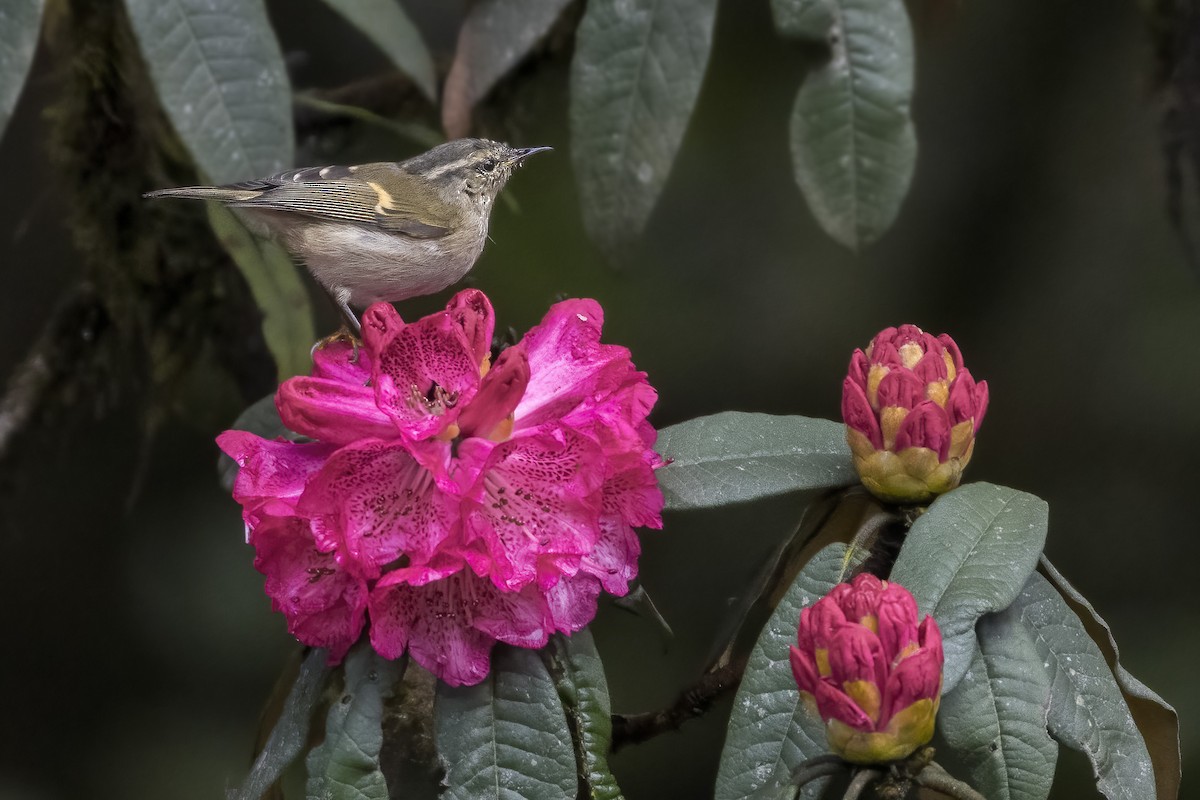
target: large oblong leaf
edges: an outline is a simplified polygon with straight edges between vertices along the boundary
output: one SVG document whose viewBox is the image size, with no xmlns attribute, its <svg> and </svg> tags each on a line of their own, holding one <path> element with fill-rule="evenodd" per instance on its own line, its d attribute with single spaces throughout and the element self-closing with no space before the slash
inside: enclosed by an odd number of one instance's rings
<svg viewBox="0 0 1200 800">
<path fill-rule="evenodd" d="M 315 337 L 313 318 L 309 296 L 298 268 L 280 246 L 270 241 L 255 239 L 231 211 L 216 203 L 207 203 L 210 224 L 222 245 L 231 256 L 248 284 L 255 301 L 262 314 L 262 326 L 264 339 L 277 367 L 277 382 L 308 372 L 311 365 L 311 350 Z"/>
<path fill-rule="evenodd" d="M 558 686 L 559 694 L 571 726 L 577 752 L 578 772 L 583 785 L 581 795 L 593 800 L 621 800 L 622 794 L 607 762 L 612 743 L 611 703 L 604 669 L 590 631 L 585 628 L 567 637 L 557 633 L 551 640 L 551 646 L 543 652 Z"/>
<path fill-rule="evenodd" d="M 572 63 L 569 111 L 573 162 L 580 185 L 585 224 L 590 236 L 608 251 L 619 251 L 641 233 L 666 181 L 696 101 L 710 51 L 717 0 L 590 0 L 576 34 L 576 49 Z"/>
<path fill-rule="evenodd" d="M 1040 563 L 1043 573 L 1080 618 L 1093 640 L 1101 650 L 1121 689 L 1134 720 L 1144 739 L 1153 761 L 1159 800 L 1174 800 L 1178 795 L 1181 778 L 1181 760 L 1178 716 L 1174 708 L 1156 693 L 1127 671 L 1120 662 L 1118 648 L 1109 626 L 1090 603 L 1043 555 Z"/>
<path fill-rule="evenodd" d="M 846 554 L 845 545 L 835 544 L 822 549 L 797 577 L 770 617 L 752 651 L 734 702 L 718 773 L 715 797 L 719 800 L 737 800 L 786 785 L 797 767 L 807 759 L 828 752 L 824 726 L 817 714 L 802 701 L 790 667 L 789 647 L 795 643 L 801 610 L 828 592 L 839 580 Z M 800 796 L 808 798 L 819 796 L 824 780 L 807 785 Z"/>
<path fill-rule="evenodd" d="M 911 591 L 922 613 L 934 616 L 942 631 L 945 654 L 943 693 L 951 691 L 967 671 L 976 649 L 975 624 L 982 614 L 999 611 L 1009 606 L 1035 568 L 1047 535 L 1048 505 L 1038 497 L 1013 489 L 985 483 L 967 484 L 938 498 L 910 529 L 889 578 Z"/>
<path fill-rule="evenodd" d="M 277 173 L 293 163 L 293 134 L 290 87 L 279 46 L 261 0 L 125 0 L 134 31 L 163 107 L 204 177 L 216 183 L 225 183 Z"/>
<path fill-rule="evenodd" d="M 895 220 L 912 178 L 917 154 L 916 138 L 910 112 L 913 89 L 914 58 L 912 33 L 903 0 L 830 0 L 818 6 L 810 0 L 776 0 L 775 17 L 782 32 L 812 39 L 824 17 L 829 21 L 822 36 L 829 46 L 829 58 L 807 75 L 795 102 L 791 122 L 791 143 L 795 177 L 819 224 L 839 243 L 856 250 L 880 237 Z"/>
<path fill-rule="evenodd" d="M 1042 575 L 1034 574 L 1012 607 L 1012 613 L 1018 616 L 1033 638 L 1040 657 L 1036 663 L 1043 666 L 1050 678 L 1050 701 L 1046 720 L 1050 732 L 1062 743 L 1085 754 L 1092 764 L 1100 791 L 1110 800 L 1146 800 L 1157 796 L 1154 769 L 1147 748 L 1114 676 L 1100 650 L 1066 602 Z"/>
<path fill-rule="evenodd" d="M 23 87 L 35 53 L 45 0 L 7 0 L 0 10 L 0 139 L 2 137 Z"/>
<path fill-rule="evenodd" d="M 469 134 L 471 109 L 541 41 L 571 0 L 477 0 L 470 7 L 459 33 L 453 62 L 447 75 L 443 91 L 442 122 L 448 137 L 458 138 Z"/>
<path fill-rule="evenodd" d="M 384 701 L 392 695 L 395 686 L 403 675 L 403 662 L 389 660 L 379 656 L 367 642 L 360 642 L 349 654 L 344 662 L 345 682 L 343 694 L 330 708 L 326 720 L 324 742 L 310 752 L 306 760 L 308 774 L 307 797 L 328 800 L 388 800 L 388 789 L 380 763 L 383 734 Z"/>
<path fill-rule="evenodd" d="M 431 100 L 436 98 L 436 81 L 433 60 L 418 30 L 397 0 L 323 0 L 326 4 L 344 17 L 385 53 L 398 69 L 411 78 L 424 95 Z"/>
<path fill-rule="evenodd" d="M 1003 612 L 981 618 L 977 629 L 979 647 L 962 682 L 942 698 L 937 725 L 951 747 L 961 756 L 972 772 L 972 786 L 991 800 L 1044 800 L 1050 795 L 1059 747 L 1044 728 L 1050 693 L 1050 682 L 1040 664 L 1040 656 L 1032 639 L 1014 614 Z"/>
<path fill-rule="evenodd" d="M 842 424 L 822 419 L 729 411 L 686 421 L 660 430 L 657 450 L 672 462 L 657 473 L 668 509 L 707 508 L 758 499 L 794 491 L 852 485 L 857 479 Z"/>
<path fill-rule="evenodd" d="M 444 797 L 465 800 L 516 800 L 575 800 L 577 787 L 576 761 L 571 735 L 554 682 L 536 651 L 500 645 L 494 651 L 491 674 L 477 686 L 451 687 L 439 682 L 435 709 L 437 749 L 446 769 Z"/>
</svg>

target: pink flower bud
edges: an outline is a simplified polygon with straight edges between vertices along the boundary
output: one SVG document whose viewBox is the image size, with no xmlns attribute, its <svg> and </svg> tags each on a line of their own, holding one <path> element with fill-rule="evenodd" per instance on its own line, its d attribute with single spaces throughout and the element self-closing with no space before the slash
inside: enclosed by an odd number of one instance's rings
<svg viewBox="0 0 1200 800">
<path fill-rule="evenodd" d="M 855 465 L 863 484 L 876 496 L 887 502 L 920 503 L 956 487 L 973 452 L 975 436 L 989 403 L 987 382 L 976 383 L 964 366 L 959 349 L 947 334 L 935 337 L 910 324 L 880 331 L 865 351 L 855 350 L 843 386 L 842 412 Z"/>
<path fill-rule="evenodd" d="M 839 584 L 815 604 L 801 611 L 797 639 L 789 654 L 794 677 L 805 701 L 814 706 L 826 725 L 827 738 L 833 752 L 850 762 L 866 764 L 881 763 L 904 758 L 931 739 L 940 698 L 943 657 L 941 634 L 936 622 L 928 616 L 918 624 L 918 609 L 910 593 L 902 587 L 863 573 L 848 584 Z"/>
</svg>

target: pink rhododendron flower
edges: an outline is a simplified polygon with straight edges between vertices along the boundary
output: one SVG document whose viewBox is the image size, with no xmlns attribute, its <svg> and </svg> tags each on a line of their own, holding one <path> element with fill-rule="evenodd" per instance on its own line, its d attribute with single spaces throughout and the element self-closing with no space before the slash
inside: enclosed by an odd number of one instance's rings
<svg viewBox="0 0 1200 800">
<path fill-rule="evenodd" d="M 302 643 L 329 648 L 332 661 L 340 660 L 366 627 L 375 650 L 392 659 L 406 652 L 449 684 L 475 684 L 486 676 L 494 642 L 541 648 L 553 631 L 572 632 L 591 622 L 600 590 L 621 596 L 635 576 L 640 547 L 634 526 L 661 527 L 662 496 L 653 473 L 661 458 L 651 449 L 657 435 L 646 419 L 657 395 L 623 347 L 601 344 L 602 311 L 591 299 L 559 302 L 523 339 L 491 361 L 493 310 L 483 293 L 468 290 L 456 295 L 444 310 L 407 325 L 388 304 L 375 304 L 363 314 L 363 346 L 335 343 L 315 351 L 312 375 L 285 381 L 275 399 L 286 427 L 312 441 L 267 441 L 249 432 L 226 431 L 217 442 L 241 466 L 234 489 L 269 597 Z"/>
<path fill-rule="evenodd" d="M 881 500 L 906 503 L 924 502 L 959 485 L 962 473 L 973 453 L 975 436 L 988 406 L 987 381 L 976 383 L 964 366 L 960 350 L 948 335 L 934 336 L 911 324 L 880 331 L 865 351 L 855 350 L 843 388 L 842 412 L 855 465 L 863 484 Z"/>
<path fill-rule="evenodd" d="M 813 704 L 826 726 L 827 739 L 834 753 L 853 763 L 880 763 L 904 758 L 931 739 L 940 698 L 943 658 L 941 633 L 934 619 L 928 616 L 918 625 L 918 610 L 912 595 L 900 585 L 883 581 L 870 574 L 860 574 L 850 583 L 839 584 L 813 605 L 802 610 L 798 630 L 798 646 L 790 647 L 790 659 L 794 677 L 806 700 Z"/>
</svg>

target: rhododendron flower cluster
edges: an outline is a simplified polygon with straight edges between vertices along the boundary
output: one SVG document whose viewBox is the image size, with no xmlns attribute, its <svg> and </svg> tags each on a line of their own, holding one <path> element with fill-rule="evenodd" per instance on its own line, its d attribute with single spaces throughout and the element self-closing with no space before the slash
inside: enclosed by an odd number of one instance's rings
<svg viewBox="0 0 1200 800">
<path fill-rule="evenodd" d="M 552 307 L 540 324 L 491 362 L 493 310 L 483 293 L 468 290 L 456 295 L 444 310 L 407 325 L 389 304 L 375 304 L 363 314 L 361 348 L 338 342 L 315 350 L 313 374 L 284 382 L 275 401 L 285 426 L 309 441 L 268 441 L 244 431 L 226 431 L 217 442 L 240 466 L 234 489 L 268 594 L 300 642 L 329 649 L 331 661 L 339 661 L 367 627 L 373 648 L 389 659 L 405 653 L 451 685 L 476 684 L 488 674 L 490 652 L 496 641 L 529 648 L 542 647 L 553 631 L 574 632 L 592 620 L 600 591 L 626 594 L 641 550 L 633 526 L 660 527 L 663 499 L 653 472 L 661 461 L 652 448 L 656 435 L 646 418 L 657 396 L 624 347 L 601 344 L 602 311 L 592 300 L 567 300 Z"/>
<path fill-rule="evenodd" d="M 798 645 L 790 648 L 791 667 L 798 686 L 826 724 L 827 739 L 834 753 L 853 763 L 880 763 L 904 758 L 931 739 L 940 698 L 943 660 L 942 638 L 937 623 L 929 615 L 918 625 L 918 608 L 912 596 L 904 587 L 861 573 L 850 583 L 840 583 L 813 605 L 802 610 L 798 630 Z"/>
<path fill-rule="evenodd" d="M 988 403 L 987 381 L 976 383 L 964 365 L 959 349 L 948 335 L 934 336 L 913 325 L 886 328 L 876 336 L 865 351 L 855 350 L 843 388 L 842 411 L 855 466 L 865 487 L 882 500 L 905 503 L 919 503 L 957 487 L 974 450 L 975 435 L 983 419 Z"/>
</svg>

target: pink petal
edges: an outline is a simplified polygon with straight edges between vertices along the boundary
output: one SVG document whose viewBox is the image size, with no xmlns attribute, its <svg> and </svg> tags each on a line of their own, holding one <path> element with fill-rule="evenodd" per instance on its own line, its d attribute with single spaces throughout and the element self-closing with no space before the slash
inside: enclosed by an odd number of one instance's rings
<svg viewBox="0 0 1200 800">
<path fill-rule="evenodd" d="M 435 485 L 432 474 L 417 463 L 401 445 L 375 440 L 366 440 L 340 449 L 309 485 L 297 505 L 298 512 L 311 518 L 318 543 L 325 547 L 335 545 L 341 558 L 368 579 L 378 576 L 382 568 L 402 556 L 419 563 L 429 560 L 440 543 L 450 535 L 457 521 L 456 500 L 443 494 Z"/>
<path fill-rule="evenodd" d="M 663 495 L 648 459 L 641 453 L 633 453 L 609 459 L 606 466 L 607 476 L 603 484 L 602 507 L 604 514 L 617 516 L 630 525 L 658 529 L 662 527 L 661 513 L 664 503 Z"/>
<path fill-rule="evenodd" d="M 925 390 L 925 384 L 915 375 L 911 371 L 903 369 L 896 369 L 889 372 L 880 382 L 877 393 L 878 406 L 882 409 L 888 407 L 899 407 L 907 409 L 911 409 L 926 399 Z"/>
<path fill-rule="evenodd" d="M 975 430 L 978 430 L 988 407 L 989 401 L 989 393 L 987 381 L 980 381 L 975 388 L 975 410 L 974 422 Z"/>
<path fill-rule="evenodd" d="M 922 649 L 933 652 L 936 659 L 939 663 L 944 659 L 942 637 L 939 626 L 933 617 L 927 616 L 918 627 L 918 641 Z"/>
<path fill-rule="evenodd" d="M 555 629 L 564 633 L 570 634 L 587 626 L 595 617 L 601 585 L 599 581 L 587 574 L 574 577 L 564 577 L 545 593 L 546 598 Z"/>
<path fill-rule="evenodd" d="M 816 685 L 820 679 L 813 655 L 809 652 L 801 650 L 794 646 L 789 646 L 789 658 L 794 678 L 800 690 L 816 695 Z"/>
<path fill-rule="evenodd" d="M 270 514 L 287 515 L 293 512 L 295 504 L 310 477 L 320 469 L 335 450 L 333 446 L 322 443 L 296 443 L 282 440 L 268 441 L 246 431 L 229 430 L 216 437 L 218 446 L 240 466 L 233 490 L 233 498 L 249 510 L 253 508 Z"/>
<path fill-rule="evenodd" d="M 811 651 L 828 648 L 836 630 L 848 622 L 832 591 L 829 595 L 819 600 L 812 606 L 802 610 L 798 633 L 798 645 L 802 650 Z M 850 585 L 841 584 L 837 586 L 845 586 L 848 591 Z"/>
<path fill-rule="evenodd" d="M 949 415 L 952 426 L 975 417 L 977 412 L 976 399 L 977 385 L 967 369 L 963 369 L 951 384 L 946 406 L 946 410 Z"/>
<path fill-rule="evenodd" d="M 870 370 L 870 361 L 862 350 L 856 349 L 852 355 L 847 373 L 847 377 L 855 382 L 861 388 L 865 391 Z"/>
<path fill-rule="evenodd" d="M 489 438 L 499 425 L 510 417 L 524 393 L 530 377 L 528 359 L 523 349 L 518 345 L 503 351 L 490 371 L 483 377 L 478 392 L 470 403 L 462 410 L 459 421 L 462 436 Z"/>
<path fill-rule="evenodd" d="M 398 432 L 391 420 L 377 408 L 374 389 L 362 383 L 348 383 L 326 378 L 313 378 L 301 376 L 287 380 L 279 388 L 276 399 L 281 419 L 290 430 L 327 443 L 342 445 L 364 438 L 398 438 Z"/>
<path fill-rule="evenodd" d="M 592 397 L 584 399 L 562 418 L 563 423 L 587 434 L 600 443 L 606 455 L 610 457 L 631 452 L 640 452 L 648 447 L 645 438 L 645 421 L 657 398 L 657 392 L 646 381 L 645 373 L 634 370 L 630 364 L 620 383 L 606 392 L 598 387 Z M 527 426 L 528 419 L 521 419 L 521 427 Z M 611 374 L 614 370 L 606 370 Z"/>
<path fill-rule="evenodd" d="M 918 643 L 918 632 L 917 625 L 918 611 L 916 603 L 911 594 L 899 584 L 890 583 L 880 598 L 877 615 L 879 629 L 878 634 L 886 657 L 889 663 L 895 663 L 896 658 L 905 648 Z"/>
<path fill-rule="evenodd" d="M 372 305 L 364 311 L 360 319 L 364 348 L 371 354 L 373 375 L 374 367 L 373 359 L 378 353 L 385 349 L 406 325 L 394 307 L 384 302 L 379 302 Z"/>
<path fill-rule="evenodd" d="M 255 567 L 266 576 L 265 591 L 272 599 L 274 608 L 286 616 L 289 631 L 300 641 L 311 646 L 329 648 L 331 662 L 340 661 L 362 632 L 368 591 L 365 582 L 339 567 L 332 555 L 318 551 L 306 521 L 296 517 L 266 517 L 253 529 L 251 541 L 256 550 Z"/>
<path fill-rule="evenodd" d="M 927 384 L 946 379 L 948 375 L 946 363 L 940 352 L 940 348 L 927 350 L 925 354 L 914 366 L 912 370 L 915 375 L 922 384 Z"/>
<path fill-rule="evenodd" d="M 919 404 L 910 411 L 898 429 L 895 445 L 895 451 L 900 452 L 910 447 L 924 447 L 934 451 L 938 454 L 939 461 L 943 462 L 947 459 L 951 438 L 951 428 L 946 411 L 933 401 L 928 400 Z"/>
<path fill-rule="evenodd" d="M 936 698 L 940 690 L 942 669 L 942 660 L 938 657 L 939 653 L 931 650 L 922 650 L 903 660 L 891 673 L 887 680 L 884 695 L 884 703 L 880 720 L 881 728 L 895 714 L 918 700 Z"/>
<path fill-rule="evenodd" d="M 312 377 L 332 380 L 337 382 L 354 385 L 366 385 L 371 375 L 371 352 L 363 346 L 356 347 L 348 342 L 339 340 L 314 348 L 312 355 L 313 364 Z"/>
<path fill-rule="evenodd" d="M 406 436 L 419 440 L 437 435 L 455 421 L 461 408 L 470 402 L 479 386 L 481 362 L 475 356 L 473 345 L 462 328 L 462 321 L 449 312 L 438 312 L 404 327 L 390 337 L 381 336 L 382 349 L 378 351 L 372 377 L 378 407 L 389 416 Z"/>
<path fill-rule="evenodd" d="M 481 363 L 490 354 L 494 328 L 494 312 L 489 300 L 481 291 L 474 289 L 459 291 L 447 304 L 447 310 L 463 333 L 469 344 L 476 363 Z"/>
<path fill-rule="evenodd" d="M 628 591 L 628 583 L 637 576 L 637 560 L 640 553 L 640 542 L 632 527 L 622 521 L 618 516 L 606 514 L 600 517 L 600 536 L 589 554 L 581 558 L 580 570 L 599 579 L 605 591 L 616 596 L 624 596 Z"/>
<path fill-rule="evenodd" d="M 855 729 L 865 731 L 874 731 L 874 725 L 871 719 L 866 714 L 850 697 L 826 680 L 820 680 L 816 683 L 814 695 L 816 699 L 819 716 L 826 721 L 835 719 Z"/>
<path fill-rule="evenodd" d="M 864 681 L 875 684 L 881 691 L 887 682 L 888 665 L 878 636 L 865 626 L 851 622 L 839 628 L 835 633 L 829 645 L 830 678 L 839 686 L 852 681 Z"/>
<path fill-rule="evenodd" d="M 954 365 L 957 372 L 961 372 L 964 364 L 960 349 L 951 337 L 945 333 L 937 337 L 940 344 L 951 354 Z"/>
<path fill-rule="evenodd" d="M 539 558 L 546 555 L 582 556 L 590 552 L 599 536 L 599 517 L 604 464 L 598 445 L 574 431 L 548 429 L 525 433 L 495 447 L 471 494 L 475 501 L 465 517 L 468 544 L 473 539 L 481 540 L 492 562 L 487 572 L 498 585 L 510 589 L 519 588 L 537 578 Z"/>
<path fill-rule="evenodd" d="M 874 617 L 883 589 L 883 582 L 877 577 L 869 573 L 861 573 L 852 580 L 850 586 L 850 591 L 843 594 L 838 603 L 848 620 L 861 623 L 865 617 Z"/>
<path fill-rule="evenodd" d="M 898 344 L 888 340 L 881 341 L 878 336 L 872 346 L 870 357 L 871 363 L 886 366 L 892 371 L 905 369 L 898 349 Z"/>
<path fill-rule="evenodd" d="M 871 407 L 863 387 L 851 377 L 847 377 L 843 384 L 842 413 L 845 424 L 850 428 L 857 431 L 867 437 L 875 449 L 883 449 L 883 441 L 878 419 L 875 412 Z"/>
</svg>

